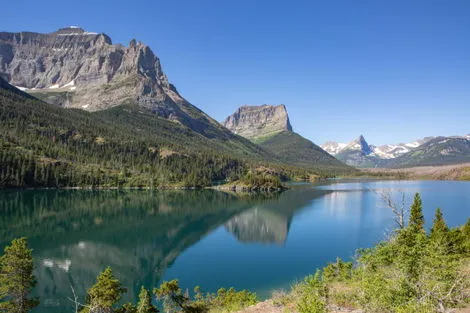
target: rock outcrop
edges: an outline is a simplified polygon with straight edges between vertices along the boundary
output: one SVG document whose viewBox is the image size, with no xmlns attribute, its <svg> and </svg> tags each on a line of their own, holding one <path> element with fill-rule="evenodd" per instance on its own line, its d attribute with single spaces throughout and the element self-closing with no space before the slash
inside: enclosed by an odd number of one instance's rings
<svg viewBox="0 0 470 313">
<path fill-rule="evenodd" d="M 78 27 L 69 27 L 47 34 L 28 32 L 13 33 L 0 31 L 0 76 L 11 84 L 48 102 L 69 108 L 79 108 L 91 111 L 101 110 L 125 103 L 137 104 L 150 110 L 165 118 L 183 123 L 194 130 L 201 132 L 210 124 L 215 125 L 215 121 L 185 100 L 169 82 L 161 67 L 160 60 L 147 45 L 132 39 L 127 47 L 120 44 L 113 44 L 111 38 L 105 34 L 88 32 Z"/>
<path fill-rule="evenodd" d="M 224 126 L 233 132 L 252 141 L 274 155 L 287 164 L 310 168 L 316 170 L 328 168 L 331 173 L 350 171 L 351 169 L 309 140 L 294 132 L 290 122 L 285 105 L 265 105 L 259 106 L 242 106 L 234 113 L 225 119 Z"/>
<path fill-rule="evenodd" d="M 286 108 L 283 104 L 279 105 L 242 106 L 233 114 L 225 119 L 224 126 L 235 133 L 251 140 L 269 137 L 284 131 L 292 131 L 292 127 L 290 123 Z"/>
</svg>

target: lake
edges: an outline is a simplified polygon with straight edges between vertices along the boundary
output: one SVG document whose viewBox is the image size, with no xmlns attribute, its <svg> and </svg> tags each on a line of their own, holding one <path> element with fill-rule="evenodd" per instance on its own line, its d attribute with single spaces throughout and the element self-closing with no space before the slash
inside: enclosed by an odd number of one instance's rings
<svg viewBox="0 0 470 313">
<path fill-rule="evenodd" d="M 391 210 L 386 207 L 380 197 L 381 192 L 390 193 L 397 202 L 404 192 L 410 204 L 414 193 L 420 192 L 423 199 L 426 227 L 430 227 L 435 209 L 440 206 L 449 226 L 462 225 L 470 215 L 470 183 L 449 181 L 356 181 L 331 181 L 319 184 L 295 184 L 285 192 L 273 194 L 236 194 L 210 190 L 198 191 L 107 191 L 49 190 L 0 191 L 0 245 L 2 249 L 12 238 L 26 236 L 33 251 L 38 282 L 34 293 L 41 297 L 41 305 L 34 312 L 65 312 L 64 307 L 71 307 L 72 287 L 83 302 L 87 288 L 93 284 L 98 273 L 109 265 L 128 291 L 123 300 L 128 301 L 136 299 L 141 285 L 151 288 L 159 285 L 160 281 L 178 278 L 185 289 L 199 285 L 206 291 L 215 291 L 220 287 L 233 287 L 256 291 L 261 298 L 269 297 L 271 290 L 284 288 L 339 257 L 351 259 L 358 248 L 371 246 L 390 235 L 395 227 Z"/>
</svg>

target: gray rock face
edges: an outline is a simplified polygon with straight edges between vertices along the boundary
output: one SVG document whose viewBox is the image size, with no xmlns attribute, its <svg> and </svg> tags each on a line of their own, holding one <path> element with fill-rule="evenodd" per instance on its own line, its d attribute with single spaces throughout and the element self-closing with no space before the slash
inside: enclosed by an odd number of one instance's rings
<svg viewBox="0 0 470 313">
<path fill-rule="evenodd" d="M 111 38 L 107 35 L 89 32 L 77 27 L 68 27 L 49 34 L 26 32 L 14 33 L 0 32 L 0 75 L 11 84 L 48 102 L 71 108 L 79 108 L 91 111 L 101 110 L 125 103 L 134 103 L 150 109 L 163 117 L 180 122 L 196 130 L 216 122 L 186 101 L 169 82 L 162 70 L 160 62 L 150 48 L 143 43 L 132 40 L 128 47 L 118 44 L 112 44 Z"/>
<path fill-rule="evenodd" d="M 224 123 L 224 126 L 233 132 L 246 138 L 253 140 L 274 135 L 283 131 L 292 131 L 292 129 L 287 112 L 286 107 L 282 104 L 280 105 L 242 106 L 233 114 L 226 119 Z"/>
</svg>

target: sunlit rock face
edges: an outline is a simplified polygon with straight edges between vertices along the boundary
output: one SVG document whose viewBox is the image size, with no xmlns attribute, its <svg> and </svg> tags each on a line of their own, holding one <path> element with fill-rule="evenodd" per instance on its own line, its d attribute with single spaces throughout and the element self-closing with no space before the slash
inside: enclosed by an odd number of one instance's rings
<svg viewBox="0 0 470 313">
<path fill-rule="evenodd" d="M 279 105 L 244 106 L 242 106 L 225 120 L 224 125 L 233 132 L 246 138 L 253 140 L 259 139 L 272 136 L 283 131 L 292 131 L 292 127 L 290 123 L 286 108 L 283 104 Z"/>
<path fill-rule="evenodd" d="M 72 26 L 49 33 L 21 32 L 16 33 L 0 32 L 0 76 L 11 84 L 48 102 L 70 108 L 77 108 L 93 111 L 105 109 L 125 103 L 137 104 L 153 111 L 162 117 L 180 122 L 196 130 L 203 127 L 205 123 L 217 123 L 185 100 L 169 82 L 161 67 L 160 60 L 146 44 L 133 40 L 126 46 L 119 44 L 113 44 L 111 39 L 107 34 L 90 32 Z"/>
</svg>

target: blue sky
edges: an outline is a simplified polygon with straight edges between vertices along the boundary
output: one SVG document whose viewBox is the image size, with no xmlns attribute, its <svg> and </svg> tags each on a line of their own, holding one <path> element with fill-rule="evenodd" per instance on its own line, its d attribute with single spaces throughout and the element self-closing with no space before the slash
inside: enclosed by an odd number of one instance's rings
<svg viewBox="0 0 470 313">
<path fill-rule="evenodd" d="M 372 1 L 274 1 L 248 0 L 226 1 L 222 0 L 126 1 L 107 0 L 55 1 L 16 0 L 3 2 L 0 31 L 28 31 L 50 32 L 64 26 L 77 25 L 91 31 L 108 33 L 115 43 L 127 44 L 133 37 L 148 44 L 161 59 L 164 69 L 170 80 L 189 101 L 220 121 L 243 104 L 286 104 L 294 130 L 319 144 L 328 140 L 349 141 L 362 134 L 373 144 L 404 142 L 431 135 L 470 134 L 470 1 L 398 0 Z"/>
</svg>

